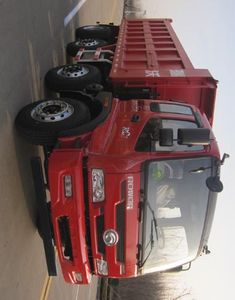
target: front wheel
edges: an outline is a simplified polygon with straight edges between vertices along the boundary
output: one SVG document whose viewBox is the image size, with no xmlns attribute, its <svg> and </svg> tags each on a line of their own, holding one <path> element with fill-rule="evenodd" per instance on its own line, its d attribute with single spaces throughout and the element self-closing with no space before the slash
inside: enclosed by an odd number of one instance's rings
<svg viewBox="0 0 235 300">
<path fill-rule="evenodd" d="M 23 108 L 18 114 L 15 121 L 16 127 L 20 135 L 31 143 L 33 144 L 46 146 L 47 145 L 54 145 L 56 141 L 59 136 L 61 131 L 74 128 L 86 123 L 90 121 L 90 113 L 88 107 L 83 103 L 77 100 L 64 98 L 56 98 L 54 99 L 48 99 L 35 102 L 28 105 Z"/>
<path fill-rule="evenodd" d="M 45 81 L 48 88 L 56 92 L 72 90 L 77 91 L 85 89 L 87 85 L 92 83 L 96 83 L 100 84 L 102 80 L 100 72 L 98 68 L 92 65 L 84 64 L 74 64 L 70 65 L 66 65 L 54 68 L 48 71 L 45 77 Z"/>
</svg>

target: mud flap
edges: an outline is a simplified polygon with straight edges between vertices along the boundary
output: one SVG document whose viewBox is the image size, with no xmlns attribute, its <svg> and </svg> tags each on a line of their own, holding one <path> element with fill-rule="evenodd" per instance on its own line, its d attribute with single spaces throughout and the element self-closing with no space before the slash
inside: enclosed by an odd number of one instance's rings
<svg viewBox="0 0 235 300">
<path fill-rule="evenodd" d="M 50 218 L 49 213 L 47 208 L 46 193 L 43 173 L 41 161 L 40 157 L 33 157 L 31 160 L 31 164 L 33 176 L 34 186 L 36 197 L 39 217 L 40 227 L 42 235 L 43 242 L 46 259 L 47 267 L 49 276 L 56 276 L 57 274 L 56 268 L 55 253 L 52 238 L 52 234 L 50 226 Z"/>
</svg>

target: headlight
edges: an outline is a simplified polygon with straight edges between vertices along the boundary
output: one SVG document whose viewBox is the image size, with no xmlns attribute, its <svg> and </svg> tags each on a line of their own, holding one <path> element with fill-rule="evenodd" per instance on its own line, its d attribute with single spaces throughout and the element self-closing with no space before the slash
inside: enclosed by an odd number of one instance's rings
<svg viewBox="0 0 235 300">
<path fill-rule="evenodd" d="M 68 198 L 72 197 L 72 177 L 69 175 L 65 175 L 64 178 L 64 189 L 65 197 Z"/>
<path fill-rule="evenodd" d="M 107 276 L 108 274 L 108 268 L 107 261 L 103 260 L 101 260 L 97 259 L 96 262 L 97 267 L 97 271 L 99 275 Z"/>
<path fill-rule="evenodd" d="M 104 188 L 104 177 L 103 170 L 99 169 L 92 169 L 92 184 L 93 198 L 93 202 L 99 202 L 104 201 L 105 197 Z"/>
</svg>

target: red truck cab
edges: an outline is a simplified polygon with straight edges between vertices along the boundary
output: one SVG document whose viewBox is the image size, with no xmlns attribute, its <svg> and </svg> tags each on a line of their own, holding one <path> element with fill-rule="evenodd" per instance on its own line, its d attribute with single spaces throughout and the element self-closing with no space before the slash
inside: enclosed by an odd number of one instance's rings
<svg viewBox="0 0 235 300">
<path fill-rule="evenodd" d="M 57 130 L 56 141 L 47 152 L 47 163 L 45 168 L 50 196 L 50 208 L 53 236 L 65 281 L 82 284 L 89 283 L 92 274 L 115 278 L 132 277 L 151 272 L 174 269 L 192 261 L 206 249 L 216 203 L 217 192 L 222 191 L 222 185 L 219 180 L 220 156 L 216 140 L 211 130 L 217 84 L 208 71 L 194 68 L 170 25 L 171 21 L 167 19 L 128 20 L 124 19 L 120 27 L 118 37 L 115 43 L 111 66 L 107 78 L 103 79 L 103 85 L 108 92 L 102 92 L 90 100 L 92 108 L 98 102 L 102 109 L 99 115 L 79 126 L 71 125 L 67 131 Z M 76 108 L 72 103 L 61 98 L 37 104 L 27 110 L 28 115 L 38 123 L 43 123 L 42 131 L 53 123 L 64 122 L 73 115 Z M 101 47 L 95 53 L 95 61 L 87 58 L 90 54 L 85 53 L 88 66 L 83 64 L 56 68 L 57 76 L 60 80 L 63 76 L 67 78 L 84 77 L 93 67 L 93 63 L 100 69 L 104 70 L 103 65 L 108 50 L 103 54 Z M 20 133 L 29 139 L 29 130 L 22 132 L 24 125 L 21 112 L 17 122 Z M 85 97 L 84 91 L 77 96 L 79 100 Z M 74 95 L 69 87 L 65 95 Z M 100 118 L 105 109 L 106 113 Z M 83 55 L 79 52 L 79 59 Z M 102 57 L 99 62 L 100 52 Z"/>
<path fill-rule="evenodd" d="M 91 273 L 118 278 L 135 276 L 149 272 L 171 269 L 193 260 L 198 256 L 206 245 L 209 229 L 216 201 L 215 193 L 210 192 L 206 184 L 206 179 L 218 173 L 219 154 L 216 142 L 211 135 L 210 145 L 179 145 L 176 140 L 172 146 L 160 146 L 159 141 L 152 138 L 159 128 L 172 128 L 175 133 L 181 128 L 197 128 L 203 124 L 203 128 L 211 128 L 205 117 L 201 116 L 195 107 L 176 103 L 158 102 L 159 110 L 150 111 L 155 101 L 141 100 L 121 101 L 113 98 L 112 110 L 107 120 L 93 131 L 88 144 L 86 135 L 81 143 L 80 149 L 63 147 L 54 150 L 49 159 L 49 177 L 52 217 L 56 243 L 63 272 L 66 280 L 78 283 L 88 283 Z M 70 254 L 66 257 L 63 245 L 63 230 L 67 230 L 67 248 L 70 248 Z M 71 190 L 66 197 L 66 188 L 70 185 Z M 197 117 L 201 118 L 199 124 Z"/>
</svg>

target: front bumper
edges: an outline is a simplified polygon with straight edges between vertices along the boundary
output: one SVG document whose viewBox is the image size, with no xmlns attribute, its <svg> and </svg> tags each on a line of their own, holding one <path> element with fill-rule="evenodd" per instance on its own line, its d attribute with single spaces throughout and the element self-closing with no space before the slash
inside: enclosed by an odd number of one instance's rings
<svg viewBox="0 0 235 300">
<path fill-rule="evenodd" d="M 91 270 L 87 252 L 89 251 L 86 240 L 85 211 L 84 193 L 83 170 L 83 152 L 77 149 L 71 149 L 67 150 L 63 149 L 58 149 L 53 151 L 49 159 L 49 186 L 51 197 L 51 210 L 56 246 L 64 278 L 67 282 L 81 284 L 88 284 L 91 279 Z M 65 197 L 64 184 L 64 175 L 70 175 L 72 179 L 72 196 L 67 198 Z M 65 226 L 61 229 L 61 220 L 66 220 Z M 66 236 L 60 231 L 67 227 Z"/>
</svg>

